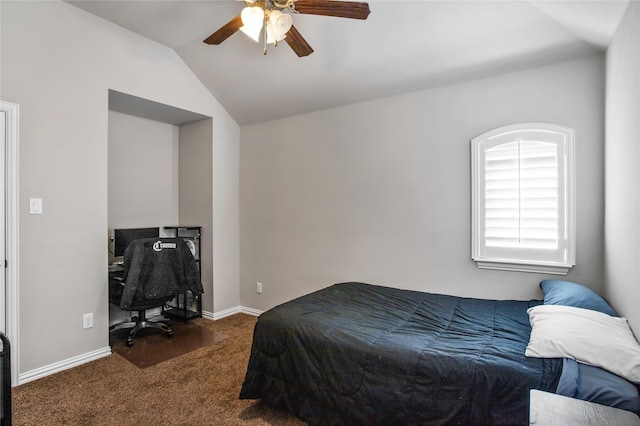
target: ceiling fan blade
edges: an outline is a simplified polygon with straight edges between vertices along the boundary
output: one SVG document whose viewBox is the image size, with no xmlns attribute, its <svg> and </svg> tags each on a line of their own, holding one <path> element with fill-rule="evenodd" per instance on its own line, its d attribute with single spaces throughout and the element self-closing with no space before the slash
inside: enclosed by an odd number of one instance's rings
<svg viewBox="0 0 640 426">
<path fill-rule="evenodd" d="M 300 57 L 308 56 L 314 51 L 311 47 L 303 37 L 293 25 L 286 35 L 285 40 L 294 52 Z"/>
<path fill-rule="evenodd" d="M 298 0 L 294 2 L 295 10 L 299 13 L 303 14 L 320 15 L 338 17 L 366 20 L 370 13 L 370 9 L 368 3 L 364 2 L 340 1 L 330 0 Z"/>
<path fill-rule="evenodd" d="M 204 40 L 204 43 L 208 44 L 219 45 L 229 37 L 239 30 L 243 25 L 242 20 L 240 15 L 238 15 L 216 31 Z"/>
</svg>

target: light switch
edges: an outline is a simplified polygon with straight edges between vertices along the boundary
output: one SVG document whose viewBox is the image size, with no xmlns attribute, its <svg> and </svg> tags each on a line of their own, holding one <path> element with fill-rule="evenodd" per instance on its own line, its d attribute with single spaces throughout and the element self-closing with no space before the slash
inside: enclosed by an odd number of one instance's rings
<svg viewBox="0 0 640 426">
<path fill-rule="evenodd" d="M 29 201 L 29 214 L 34 215 L 40 215 L 43 213 L 42 200 L 41 198 L 30 198 Z"/>
</svg>

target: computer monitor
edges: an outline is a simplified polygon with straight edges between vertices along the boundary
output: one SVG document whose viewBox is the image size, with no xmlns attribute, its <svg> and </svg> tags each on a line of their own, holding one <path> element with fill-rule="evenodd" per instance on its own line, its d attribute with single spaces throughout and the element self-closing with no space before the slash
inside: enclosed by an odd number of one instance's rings
<svg viewBox="0 0 640 426">
<path fill-rule="evenodd" d="M 160 229 L 159 227 L 149 227 L 145 228 L 130 228 L 112 229 L 109 233 L 109 263 L 122 263 L 125 250 L 131 242 L 138 239 L 159 237 Z"/>
</svg>

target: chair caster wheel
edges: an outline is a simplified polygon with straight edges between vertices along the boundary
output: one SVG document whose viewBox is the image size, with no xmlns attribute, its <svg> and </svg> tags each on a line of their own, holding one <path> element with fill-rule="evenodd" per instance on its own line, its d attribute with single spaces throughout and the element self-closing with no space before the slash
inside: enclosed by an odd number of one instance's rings
<svg viewBox="0 0 640 426">
<path fill-rule="evenodd" d="M 132 341 L 128 340 L 126 342 L 126 346 L 129 347 L 133 346 L 134 342 L 131 340 Z"/>
<path fill-rule="evenodd" d="M 167 333 L 167 336 L 171 338 L 172 336 L 173 338 L 173 331 L 171 331 Z"/>
</svg>

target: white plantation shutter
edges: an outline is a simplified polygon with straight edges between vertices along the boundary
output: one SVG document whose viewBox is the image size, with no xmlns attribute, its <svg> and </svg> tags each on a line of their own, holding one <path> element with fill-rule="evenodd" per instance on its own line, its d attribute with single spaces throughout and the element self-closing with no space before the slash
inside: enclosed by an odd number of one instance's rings
<svg viewBox="0 0 640 426">
<path fill-rule="evenodd" d="M 518 139 L 485 151 L 485 205 L 486 213 L 485 220 L 486 244 L 490 246 L 503 247 L 519 247 L 556 249 L 558 242 L 558 171 L 556 147 L 552 144 Z"/>
<path fill-rule="evenodd" d="M 503 269 L 535 272 L 564 273 L 574 264 L 573 200 L 573 130 L 564 127 L 541 123 L 528 123 L 500 128 L 472 139 L 473 199 L 473 238 L 472 257 L 481 268 Z"/>
</svg>

